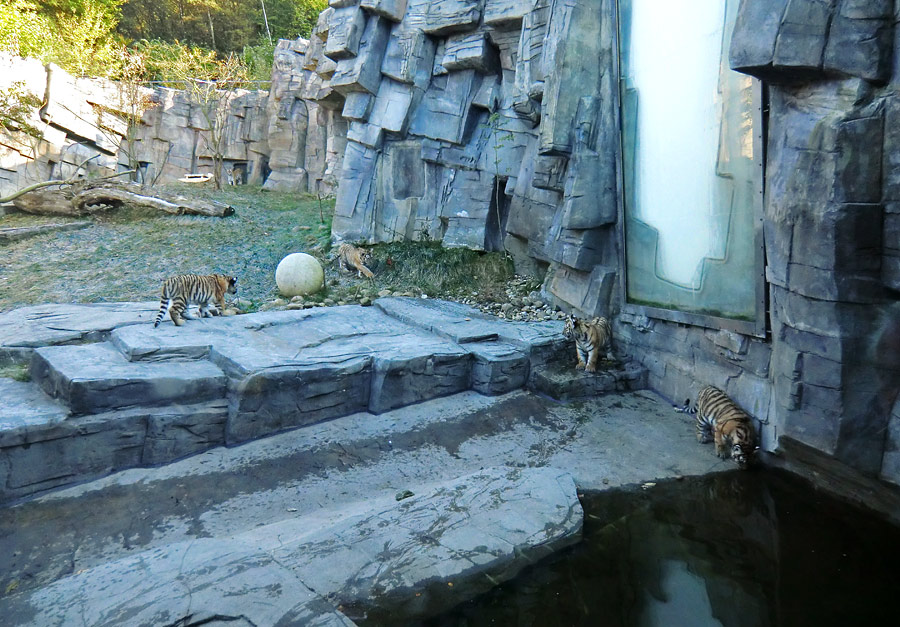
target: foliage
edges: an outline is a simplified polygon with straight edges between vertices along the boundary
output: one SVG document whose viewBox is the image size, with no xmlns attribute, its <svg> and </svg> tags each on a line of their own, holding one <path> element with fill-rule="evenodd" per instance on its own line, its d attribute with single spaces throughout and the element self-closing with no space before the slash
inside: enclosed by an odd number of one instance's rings
<svg viewBox="0 0 900 627">
<path fill-rule="evenodd" d="M 242 59 L 247 69 L 248 78 L 253 81 L 267 82 L 271 79 L 274 56 L 275 44 L 260 36 L 258 44 L 245 46 L 243 50 Z"/>
<path fill-rule="evenodd" d="M 263 4 L 273 42 L 280 38 L 294 39 L 299 36 L 308 37 L 319 13 L 327 6 L 327 0 L 126 0 L 122 8 L 122 18 L 118 26 L 118 32 L 130 40 L 157 39 L 167 41 L 178 41 L 215 50 L 221 55 L 241 51 L 248 46 L 254 46 L 260 38 L 268 40 L 263 12 Z"/>
<path fill-rule="evenodd" d="M 146 80 L 162 82 L 166 86 L 178 89 L 182 88 L 184 79 L 193 77 L 203 79 L 215 76 L 217 60 L 215 52 L 196 46 L 192 46 L 179 41 L 169 42 L 156 39 L 136 41 L 132 48 L 142 55 L 144 59 L 145 71 L 144 76 Z"/>
<path fill-rule="evenodd" d="M 31 137 L 38 139 L 43 138 L 43 131 L 31 124 L 41 103 L 40 99 L 27 91 L 23 82 L 17 82 L 5 89 L 0 89 L 0 131 L 10 135 L 17 131 L 22 132 Z"/>
<path fill-rule="evenodd" d="M 54 62 L 73 75 L 107 76 L 115 72 L 121 58 L 122 46 L 115 34 L 121 0 L 14 0 L 0 10 L 0 48 L 13 54 L 36 58 L 44 62 Z"/>
</svg>

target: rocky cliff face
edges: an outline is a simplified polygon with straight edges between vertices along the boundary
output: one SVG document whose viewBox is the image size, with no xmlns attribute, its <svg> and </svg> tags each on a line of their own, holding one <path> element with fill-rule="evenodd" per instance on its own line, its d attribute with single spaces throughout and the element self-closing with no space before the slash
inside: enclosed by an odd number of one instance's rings
<svg viewBox="0 0 900 627">
<path fill-rule="evenodd" d="M 613 2 L 562 0 L 359 0 L 333 0 L 321 17 L 304 56 L 303 66 L 316 74 L 302 95 L 322 108 L 336 110 L 348 125 L 339 179 L 333 233 L 337 239 L 372 242 L 403 240 L 440 240 L 446 245 L 488 250 L 508 249 L 531 272 L 547 273 L 547 294 L 588 315 L 609 313 L 618 254 L 613 226 L 617 218 L 616 167 L 618 141 L 613 68 Z"/>
<path fill-rule="evenodd" d="M 45 65 L 34 59 L 25 59 L 0 52 L 0 90 L 34 97 L 43 105 L 28 116 L 28 123 L 43 134 L 39 139 L 12 127 L 6 132 L 0 131 L 0 197 L 31 184 L 52 179 L 66 179 L 75 174 L 78 165 L 83 165 L 82 173 L 105 175 L 114 174 L 118 167 L 118 148 L 127 131 L 127 124 L 124 120 L 127 99 L 116 84 L 104 80 L 74 77 L 52 64 Z"/>
</svg>

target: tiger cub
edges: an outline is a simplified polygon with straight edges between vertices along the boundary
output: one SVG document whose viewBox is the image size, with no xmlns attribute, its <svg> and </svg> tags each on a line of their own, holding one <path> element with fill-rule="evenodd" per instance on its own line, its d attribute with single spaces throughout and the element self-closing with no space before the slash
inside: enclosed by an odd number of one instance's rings
<svg viewBox="0 0 900 627">
<path fill-rule="evenodd" d="M 753 460 L 757 448 L 755 432 L 751 416 L 742 409 L 721 390 L 713 386 L 707 386 L 699 391 L 695 407 L 691 407 L 689 398 L 683 408 L 674 408 L 681 413 L 697 414 L 696 425 L 697 442 L 707 443 L 713 438 L 716 445 L 716 453 L 719 458 L 726 459 L 730 456 L 741 469 L 746 469 Z"/>
<path fill-rule="evenodd" d="M 339 266 L 342 271 L 347 272 L 355 269 L 359 278 L 364 275 L 368 278 L 373 278 L 374 273 L 365 265 L 372 262 L 372 257 L 371 252 L 365 249 L 356 247 L 348 243 L 343 243 L 339 245 L 338 254 Z"/>
<path fill-rule="evenodd" d="M 615 360 L 612 351 L 612 334 L 610 325 L 607 319 L 602 317 L 597 317 L 589 322 L 570 315 L 566 317 L 563 333 L 566 339 L 575 339 L 577 361 L 576 369 L 582 368 L 587 372 L 595 372 L 601 351 L 605 351 L 606 359 Z"/>
<path fill-rule="evenodd" d="M 201 317 L 209 317 L 213 315 L 209 309 L 209 301 L 214 300 L 218 307 L 217 315 L 226 309 L 224 297 L 226 293 L 237 294 L 236 277 L 221 274 L 203 275 L 188 274 L 174 276 L 165 280 L 163 284 L 159 311 L 154 324 L 156 329 L 169 309 L 173 324 L 180 326 L 184 324 L 184 319 L 195 319 L 188 311 L 188 306 L 192 304 L 198 304 Z"/>
</svg>

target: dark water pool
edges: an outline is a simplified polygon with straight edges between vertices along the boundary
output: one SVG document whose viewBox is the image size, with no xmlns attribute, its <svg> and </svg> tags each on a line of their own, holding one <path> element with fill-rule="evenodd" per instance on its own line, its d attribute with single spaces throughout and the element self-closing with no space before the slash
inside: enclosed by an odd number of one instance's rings
<svg viewBox="0 0 900 627">
<path fill-rule="evenodd" d="M 782 473 L 758 470 L 662 484 L 638 493 L 614 492 L 587 496 L 583 501 L 585 512 L 584 542 L 526 571 L 518 578 L 442 616 L 415 624 L 422 627 L 533 626 L 753 626 L 875 626 L 900 624 L 900 529 L 815 491 L 807 484 Z M 373 624 L 393 625 L 389 617 L 372 616 Z"/>
</svg>

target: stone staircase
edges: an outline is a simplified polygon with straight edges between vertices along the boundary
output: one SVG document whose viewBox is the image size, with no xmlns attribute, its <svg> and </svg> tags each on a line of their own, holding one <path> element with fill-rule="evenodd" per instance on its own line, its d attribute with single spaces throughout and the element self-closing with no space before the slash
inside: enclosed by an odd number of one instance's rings
<svg viewBox="0 0 900 627">
<path fill-rule="evenodd" d="M 157 329 L 150 324 L 156 309 L 153 303 L 92 306 L 50 305 L 0 315 L 0 359 L 30 359 L 30 384 L 0 379 L 0 503 L 129 468 L 163 464 L 222 445 L 232 446 L 287 430 L 357 413 L 380 414 L 397 408 L 469 390 L 486 395 L 498 395 L 529 386 L 557 399 L 644 387 L 646 375 L 632 363 L 595 376 L 554 364 L 568 355 L 561 322 L 509 323 L 458 303 L 416 298 L 383 298 L 370 307 L 349 306 L 263 313 L 190 321 L 180 328 L 166 321 Z"/>
</svg>

